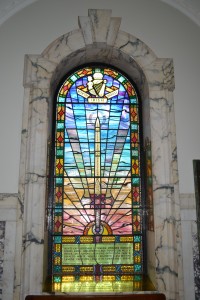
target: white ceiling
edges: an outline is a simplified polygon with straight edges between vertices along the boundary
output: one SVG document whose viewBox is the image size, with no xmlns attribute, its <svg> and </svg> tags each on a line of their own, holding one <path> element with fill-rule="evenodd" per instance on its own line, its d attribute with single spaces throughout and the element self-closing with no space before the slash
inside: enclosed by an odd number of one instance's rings
<svg viewBox="0 0 200 300">
<path fill-rule="evenodd" d="M 172 6 L 180 11 L 187 16 L 194 22 L 199 26 L 200 26 L 200 0 L 159 0 L 166 3 L 167 4 Z M 32 3 L 37 1 L 39 0 L 0 0 L 0 25 L 10 17 L 23 8 Z"/>
<path fill-rule="evenodd" d="M 159 0 L 166 3 L 172 6 L 177 9 L 181 12 L 187 16 L 194 22 L 199 26 L 200 26 L 200 0 Z"/>
</svg>

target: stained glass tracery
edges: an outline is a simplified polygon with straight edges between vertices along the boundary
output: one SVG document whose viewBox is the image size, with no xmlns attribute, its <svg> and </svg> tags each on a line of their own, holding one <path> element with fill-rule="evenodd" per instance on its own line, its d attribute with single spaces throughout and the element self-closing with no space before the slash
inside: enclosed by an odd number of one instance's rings
<svg viewBox="0 0 200 300">
<path fill-rule="evenodd" d="M 138 98 L 135 89 L 128 79 L 119 72 L 109 67 L 85 67 L 75 72 L 64 81 L 59 90 L 56 101 L 54 178 L 54 197 L 49 203 L 49 210 L 53 212 L 50 233 L 52 240 L 51 266 L 52 282 L 55 291 L 80 291 L 86 283 L 85 288 L 91 291 L 109 290 L 120 291 L 125 286 L 129 286 L 130 290 L 134 287 L 139 289 L 141 276 L 143 272 L 143 220 L 142 216 L 143 206 L 141 191 L 142 182 L 141 176 L 140 121 Z"/>
</svg>

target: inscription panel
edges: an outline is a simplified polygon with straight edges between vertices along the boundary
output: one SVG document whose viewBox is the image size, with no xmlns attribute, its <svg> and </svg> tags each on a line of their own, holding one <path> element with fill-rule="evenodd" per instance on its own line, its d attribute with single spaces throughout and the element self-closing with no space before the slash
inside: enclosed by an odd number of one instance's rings
<svg viewBox="0 0 200 300">
<path fill-rule="evenodd" d="M 98 243 L 100 244 L 62 244 L 62 261 L 63 265 L 92 265 L 101 264 L 99 265 L 108 264 L 133 264 L 133 243 L 127 243 L 120 244 L 112 243 L 104 244 Z"/>
</svg>

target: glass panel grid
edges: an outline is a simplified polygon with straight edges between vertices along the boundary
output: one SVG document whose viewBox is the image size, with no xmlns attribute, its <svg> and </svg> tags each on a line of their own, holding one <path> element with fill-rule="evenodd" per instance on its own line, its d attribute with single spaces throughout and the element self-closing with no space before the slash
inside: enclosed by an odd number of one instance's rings
<svg viewBox="0 0 200 300">
<path fill-rule="evenodd" d="M 50 205 L 53 212 L 53 225 L 51 234 L 53 238 L 52 261 L 52 277 L 54 289 L 58 291 L 67 290 L 72 282 L 80 283 L 85 282 L 116 282 L 133 282 L 138 274 L 143 274 L 143 231 L 141 185 L 140 138 L 138 99 L 134 88 L 125 76 L 110 68 L 87 67 L 77 71 L 64 82 L 58 93 L 56 108 L 55 137 L 54 197 L 54 201 Z"/>
</svg>

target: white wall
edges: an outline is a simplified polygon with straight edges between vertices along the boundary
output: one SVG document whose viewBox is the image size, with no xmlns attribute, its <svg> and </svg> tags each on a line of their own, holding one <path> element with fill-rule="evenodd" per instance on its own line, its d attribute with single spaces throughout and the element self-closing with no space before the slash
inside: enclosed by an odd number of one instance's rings
<svg viewBox="0 0 200 300">
<path fill-rule="evenodd" d="M 192 159 L 200 159 L 200 141 L 199 137 L 200 119 L 199 115 L 200 109 L 199 89 L 200 83 L 200 61 L 199 57 L 200 49 L 200 28 L 178 11 L 158 0 L 103 0 L 99 1 L 93 0 L 38 0 L 15 15 L 2 24 L 0 28 L 0 143 L 0 193 L 16 193 L 18 189 L 18 180 L 20 149 L 20 140 L 22 116 L 23 94 L 23 67 L 25 54 L 39 54 L 54 40 L 61 35 L 78 28 L 78 16 L 86 16 L 89 8 L 101 8 L 112 9 L 112 17 L 122 17 L 121 29 L 136 36 L 146 43 L 159 57 L 169 57 L 174 59 L 176 88 L 174 93 L 175 103 L 175 112 L 177 131 L 178 158 L 180 181 L 180 193 L 194 193 Z"/>
</svg>

